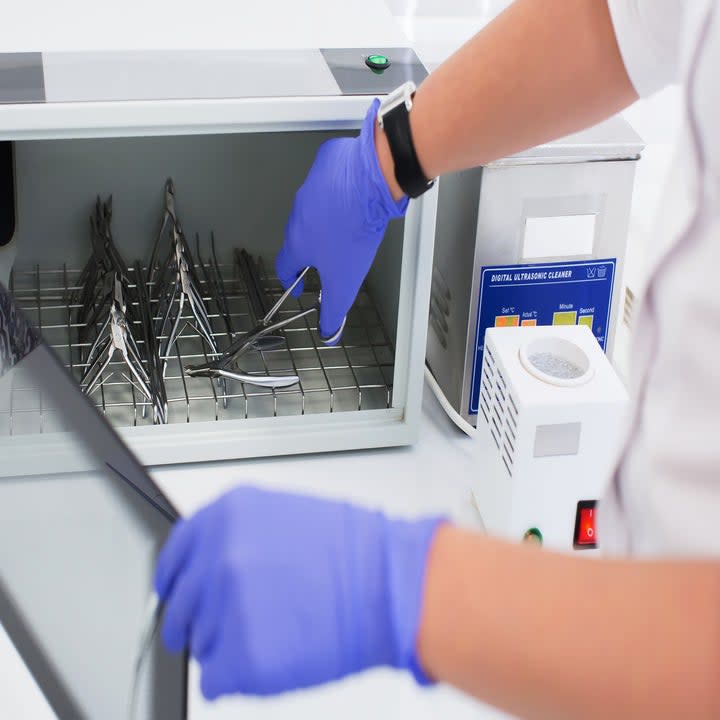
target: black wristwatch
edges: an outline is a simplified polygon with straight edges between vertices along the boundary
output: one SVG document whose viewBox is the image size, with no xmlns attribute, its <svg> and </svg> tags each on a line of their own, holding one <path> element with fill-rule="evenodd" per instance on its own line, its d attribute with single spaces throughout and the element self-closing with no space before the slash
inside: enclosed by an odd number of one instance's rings
<svg viewBox="0 0 720 720">
<path fill-rule="evenodd" d="M 406 82 L 391 93 L 382 101 L 378 113 L 378 120 L 386 135 L 394 162 L 396 180 L 405 194 L 412 198 L 417 198 L 434 185 L 434 180 L 426 177 L 420 165 L 416 152 L 412 136 L 409 120 L 409 113 L 412 108 L 412 99 L 416 90 L 415 84 L 411 82 Z"/>
</svg>

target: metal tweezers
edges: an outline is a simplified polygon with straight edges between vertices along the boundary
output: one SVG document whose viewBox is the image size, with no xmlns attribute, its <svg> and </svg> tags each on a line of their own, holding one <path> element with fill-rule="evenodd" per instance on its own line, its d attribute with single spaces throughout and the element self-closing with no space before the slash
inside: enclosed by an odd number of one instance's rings
<svg viewBox="0 0 720 720">
<path fill-rule="evenodd" d="M 163 378 L 171 352 L 183 328 L 183 315 L 186 303 L 194 321 L 193 326 L 209 348 L 212 355 L 217 356 L 219 352 L 206 306 L 202 296 L 200 283 L 195 271 L 193 259 L 176 213 L 175 204 L 175 189 L 172 179 L 168 179 L 165 188 L 165 206 L 160 229 L 151 256 L 148 272 L 149 276 L 148 281 L 158 300 L 158 319 L 157 335 L 161 340 L 159 350 L 163 365 Z M 165 229 L 170 225 L 170 252 L 162 265 L 157 265 L 159 248 Z"/>
<path fill-rule="evenodd" d="M 170 261 L 175 270 L 176 278 L 167 297 L 167 305 L 159 327 L 159 336 L 165 338 L 161 345 L 161 356 L 166 365 L 172 349 L 180 334 L 184 308 L 187 302 L 195 322 L 194 327 L 207 344 L 213 354 L 219 354 L 211 324 L 201 293 L 199 283 L 193 272 L 192 261 L 189 257 L 184 237 L 173 226 L 172 233 L 172 251 L 174 258 Z"/>
<path fill-rule="evenodd" d="M 273 322 L 273 319 L 287 299 L 309 271 L 309 265 L 301 272 L 293 283 L 285 291 L 260 322 L 250 331 L 231 344 L 219 358 L 203 364 L 185 366 L 185 372 L 192 377 L 225 378 L 237 380 L 241 382 L 274 389 L 289 387 L 299 382 L 299 377 L 295 375 L 274 376 L 270 375 L 253 375 L 229 369 L 236 361 L 250 350 L 260 351 L 276 347 L 275 333 L 296 321 L 314 312 L 320 312 L 321 292 L 314 306 Z M 341 327 L 332 337 L 322 339 L 323 344 L 334 345 L 344 330 L 345 319 Z M 263 340 L 272 338 L 269 348 L 263 345 Z"/>
<path fill-rule="evenodd" d="M 113 293 L 112 286 L 113 278 L 116 273 L 122 277 L 126 291 L 128 287 L 126 275 L 127 266 L 116 247 L 111 233 L 112 211 L 112 195 L 103 203 L 98 195 L 93 213 L 90 218 L 92 252 L 80 276 L 77 290 L 72 294 L 70 302 L 77 307 L 77 322 L 80 326 L 79 331 L 79 342 L 84 343 L 101 316 L 109 311 Z"/>
<path fill-rule="evenodd" d="M 104 383 L 102 376 L 114 359 L 116 352 L 120 353 L 132 377 L 130 381 L 153 406 L 155 422 L 165 423 L 165 409 L 156 400 L 150 386 L 150 378 L 145 370 L 137 344 L 130 330 L 127 315 L 127 306 L 123 291 L 123 280 L 119 274 L 115 274 L 112 302 L 108 316 L 90 350 L 88 357 L 88 364 L 81 381 L 85 394 L 89 395 L 98 387 Z"/>
</svg>

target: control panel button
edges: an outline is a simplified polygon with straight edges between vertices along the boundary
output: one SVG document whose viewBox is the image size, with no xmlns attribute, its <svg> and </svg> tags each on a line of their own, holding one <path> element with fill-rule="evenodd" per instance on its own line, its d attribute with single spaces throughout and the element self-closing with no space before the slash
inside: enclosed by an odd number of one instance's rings
<svg viewBox="0 0 720 720">
<path fill-rule="evenodd" d="M 501 315 L 495 317 L 495 327 L 518 327 L 520 323 L 520 315 Z"/>
<path fill-rule="evenodd" d="M 368 67 L 373 70 L 379 71 L 383 71 L 389 67 L 391 63 L 388 57 L 384 55 L 380 54 L 372 54 L 367 56 L 365 62 Z"/>
<path fill-rule="evenodd" d="M 552 324 L 553 326 L 564 325 L 573 325 L 577 324 L 577 311 L 558 311 L 553 313 L 553 319 Z"/>
<path fill-rule="evenodd" d="M 543 537 L 541 531 L 537 528 L 534 527 L 529 529 L 524 533 L 522 542 L 540 546 L 543 544 Z"/>
<path fill-rule="evenodd" d="M 597 547 L 596 510 L 596 500 L 578 502 L 575 526 L 573 545 L 575 549 L 592 549 Z"/>
</svg>

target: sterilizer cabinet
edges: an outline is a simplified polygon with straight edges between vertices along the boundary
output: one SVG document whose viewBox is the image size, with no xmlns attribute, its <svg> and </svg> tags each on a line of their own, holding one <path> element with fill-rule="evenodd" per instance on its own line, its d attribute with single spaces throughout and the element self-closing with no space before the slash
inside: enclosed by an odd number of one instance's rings
<svg viewBox="0 0 720 720">
<path fill-rule="evenodd" d="M 272 270 L 293 200 L 323 140 L 356 132 L 373 97 L 387 93 L 408 78 L 420 83 L 426 72 L 411 49 L 399 47 L 312 50 L 10 53 L 0 56 L 0 136 L 5 152 L 3 209 L 7 230 L 0 242 L 0 278 L 80 384 L 108 320 L 107 312 L 82 314 L 89 259 L 108 235 L 125 265 L 128 323 L 148 375 L 147 342 L 139 328 L 136 289 L 151 286 L 149 259 L 166 211 L 169 185 L 188 260 L 219 352 L 258 323 L 258 301 L 271 306 L 283 292 Z M 213 359 L 188 303 L 180 314 L 178 339 L 168 351 L 163 370 L 167 412 L 161 423 L 121 355 L 115 356 L 89 395 L 146 465 L 152 465 L 397 445 L 413 443 L 419 422 L 437 196 L 434 190 L 411 204 L 404 220 L 392 223 L 350 316 L 340 345 L 325 347 L 317 333 L 317 317 L 311 312 L 281 330 L 275 341 L 243 355 L 242 371 L 256 376 L 295 375 L 299 382 L 280 388 L 188 376 L 185 366 Z M 32 452 L 34 432 L 54 432 L 53 412 L 43 408 L 43 400 L 17 384 L 0 396 L 0 433 L 16 435 L 17 456 Z M 311 276 L 300 299 L 290 299 L 280 312 L 294 313 L 311 308 L 321 287 Z M 387 71 L 372 70 L 364 60 L 378 51 L 391 60 Z M 147 307 L 155 322 L 161 310 L 151 301 Z M 242 258 L 251 258 L 251 281 Z M 163 258 L 169 250 L 162 237 Z"/>
</svg>

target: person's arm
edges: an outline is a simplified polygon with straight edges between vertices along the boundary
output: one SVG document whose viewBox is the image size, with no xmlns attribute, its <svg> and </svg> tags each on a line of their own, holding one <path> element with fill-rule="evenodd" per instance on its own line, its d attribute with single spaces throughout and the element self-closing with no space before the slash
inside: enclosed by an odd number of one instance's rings
<svg viewBox="0 0 720 720">
<path fill-rule="evenodd" d="M 581 128 L 607 117 L 638 97 L 623 64 L 608 6 L 604 0 L 519 0 L 427 78 L 416 94 L 410 123 L 421 166 L 428 177 L 486 162 Z M 323 293 L 319 324 L 320 334 L 325 338 L 335 337 L 369 269 L 390 220 L 404 214 L 408 203 L 394 178 L 394 168 L 386 138 L 376 122 L 377 100 L 369 111 L 359 137 L 330 140 L 321 147 L 303 186 L 299 189 L 287 224 L 284 244 L 276 259 L 276 272 L 284 288 L 290 287 L 304 267 L 313 266 L 320 276 Z M 296 287 L 295 294 L 303 292 L 302 283 Z"/>
<path fill-rule="evenodd" d="M 518 0 L 434 72 L 422 84 L 415 97 L 410 124 L 420 163 L 428 178 L 490 161 L 598 122 L 631 103 L 641 93 L 646 94 L 675 79 L 685 0 Z M 285 242 L 276 260 L 276 272 L 284 288 L 290 287 L 304 267 L 311 265 L 318 271 L 323 289 L 320 317 L 321 336 L 335 337 L 369 269 L 390 220 L 404 214 L 408 204 L 395 180 L 393 162 L 386 139 L 376 120 L 377 100 L 369 111 L 359 137 L 330 140 L 321 147 L 303 186 L 299 189 L 287 224 Z"/>
<path fill-rule="evenodd" d="M 430 675 L 521 717 L 553 720 L 594 718 L 674 720 L 683 717 L 698 719 L 720 717 L 720 566 L 713 562 L 589 560 L 504 544 L 445 525 L 437 531 L 428 562 L 418 644 L 419 661 Z"/>
<path fill-rule="evenodd" d="M 580 558 L 502 542 L 461 530 L 432 517 L 408 522 L 344 503 L 242 487 L 228 493 L 177 526 L 161 554 L 156 573 L 156 589 L 165 606 L 163 636 L 168 647 L 176 652 L 187 646 L 202 668 L 202 692 L 210 699 L 233 692 L 266 695 L 317 685 L 381 665 L 411 671 L 420 683 L 439 679 L 524 718 L 628 720 L 632 719 L 720 718 L 720 563 L 686 561 L 651 562 Z"/>
<path fill-rule="evenodd" d="M 603 0 L 518 0 L 481 31 L 426 79 L 416 93 L 410 118 L 412 134 L 421 165 L 428 178 L 479 165 L 587 127 L 608 117 L 633 102 L 638 97 L 623 62 L 607 3 Z M 403 195 L 395 179 L 387 141 L 378 126 L 376 130 L 377 149 L 383 173 L 396 199 Z"/>
</svg>

